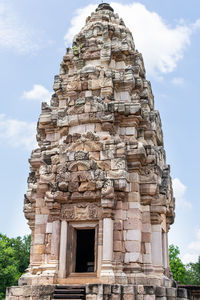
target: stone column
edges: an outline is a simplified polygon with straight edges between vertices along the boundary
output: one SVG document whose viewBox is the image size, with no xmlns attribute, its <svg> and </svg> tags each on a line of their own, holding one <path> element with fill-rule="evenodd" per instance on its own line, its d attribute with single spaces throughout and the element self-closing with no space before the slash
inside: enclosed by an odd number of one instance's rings
<svg viewBox="0 0 200 300">
<path fill-rule="evenodd" d="M 152 259 L 152 248 L 151 250 L 152 244 L 152 233 L 151 222 L 150 218 L 151 218 L 150 210 L 150 206 L 148 205 L 142 205 L 142 229 L 142 242 L 145 249 L 145 253 L 142 254 L 143 260 L 143 269 L 145 273 L 145 274 L 149 274 L 153 272 Z"/>
<path fill-rule="evenodd" d="M 165 275 L 169 277 L 170 277 L 170 269 L 169 260 L 169 256 L 168 247 L 169 249 L 168 240 L 168 234 L 170 227 L 170 225 L 167 221 L 166 228 L 165 238 L 166 248 L 166 260 Z"/>
<path fill-rule="evenodd" d="M 163 268 L 166 269 L 167 269 L 168 265 L 168 261 L 167 256 L 168 258 L 168 253 L 167 238 L 167 234 L 166 232 L 162 232 L 163 249 Z"/>
<path fill-rule="evenodd" d="M 61 225 L 60 240 L 60 244 L 59 261 L 59 268 L 58 277 L 61 278 L 65 278 L 66 276 L 66 267 L 67 249 L 67 235 L 68 223 L 64 220 L 62 220 Z"/>
<path fill-rule="evenodd" d="M 159 273 L 163 273 L 163 265 L 162 248 L 162 233 L 161 224 L 152 224 L 152 262 L 155 272 Z"/>
<path fill-rule="evenodd" d="M 59 248 L 60 232 L 60 221 L 58 220 L 54 221 L 53 220 L 52 226 L 52 230 L 51 247 L 51 260 L 56 262 L 58 260 Z"/>
<path fill-rule="evenodd" d="M 113 221 L 111 217 L 105 217 L 103 220 L 103 250 L 102 259 L 101 272 L 100 277 L 103 282 L 108 283 L 114 283 L 114 275 L 112 262 L 113 260 Z"/>
</svg>

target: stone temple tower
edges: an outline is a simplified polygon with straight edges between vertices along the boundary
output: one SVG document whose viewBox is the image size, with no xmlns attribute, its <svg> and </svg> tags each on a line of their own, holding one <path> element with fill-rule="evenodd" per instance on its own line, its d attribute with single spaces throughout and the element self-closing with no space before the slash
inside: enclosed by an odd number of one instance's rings
<svg viewBox="0 0 200 300">
<path fill-rule="evenodd" d="M 28 179 L 28 190 L 25 196 L 24 211 L 32 233 L 31 255 L 29 268 L 19 281 L 19 287 L 12 287 L 7 292 L 7 299 L 49 299 L 68 298 L 66 290 L 70 287 L 79 288 L 85 291 L 87 299 L 134 299 L 134 295 L 140 300 L 144 296 L 152 299 L 169 296 L 171 300 L 177 296 L 177 289 L 172 287 L 173 281 L 170 276 L 168 252 L 168 231 L 174 220 L 174 204 L 169 167 L 166 163 L 160 117 L 158 111 L 154 110 L 154 99 L 150 83 L 146 78 L 142 55 L 136 50 L 131 33 L 124 23 L 108 4 L 102 3 L 87 19 L 84 27 L 74 38 L 72 48 L 68 49 L 61 63 L 60 74 L 55 76 L 54 91 L 50 105 L 43 103 L 37 129 L 38 148 L 32 152 L 30 160 L 30 173 Z M 187 298 L 183 291 L 179 298 Z M 70 290 L 72 295 L 79 292 Z M 63 291 L 59 295 L 59 288 Z"/>
</svg>

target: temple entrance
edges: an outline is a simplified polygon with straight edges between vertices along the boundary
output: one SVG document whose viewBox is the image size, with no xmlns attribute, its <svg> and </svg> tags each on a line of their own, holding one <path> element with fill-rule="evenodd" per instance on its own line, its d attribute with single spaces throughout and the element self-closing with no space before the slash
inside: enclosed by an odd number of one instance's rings
<svg viewBox="0 0 200 300">
<path fill-rule="evenodd" d="M 76 236 L 76 255 L 75 268 L 75 272 L 94 272 L 95 260 L 95 229 L 77 229 Z"/>
</svg>

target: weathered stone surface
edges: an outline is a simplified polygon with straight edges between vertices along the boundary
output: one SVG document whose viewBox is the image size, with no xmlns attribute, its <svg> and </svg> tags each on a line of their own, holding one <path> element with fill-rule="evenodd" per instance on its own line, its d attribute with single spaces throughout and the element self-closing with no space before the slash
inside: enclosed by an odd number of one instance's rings
<svg viewBox="0 0 200 300">
<path fill-rule="evenodd" d="M 20 279 L 20 283 L 35 286 L 53 284 L 67 284 L 68 282 L 77 284 L 96 283 L 86 288 L 87 299 L 136 299 L 153 300 L 157 298 L 166 299 L 166 287 L 171 288 L 172 282 L 169 272 L 167 245 L 167 235 L 174 218 L 174 201 L 169 167 L 166 163 L 163 143 L 161 121 L 158 111 L 154 110 L 154 99 L 150 83 L 146 79 L 142 55 L 136 50 L 131 33 L 109 4 L 103 3 L 86 19 L 86 24 L 74 38 L 72 48 L 68 48 L 61 64 L 61 73 L 55 77 L 54 88 L 55 93 L 52 97 L 50 105 L 43 103 L 37 130 L 37 139 L 39 148 L 32 152 L 30 160 L 30 172 L 28 180 L 28 188 L 24 201 L 24 212 L 32 232 L 31 261 L 28 270 Z M 89 246 L 94 252 L 94 257 L 87 261 L 87 268 L 94 268 L 88 277 L 86 269 L 83 276 L 76 275 L 76 264 L 77 233 L 84 229 L 95 232 L 95 243 Z M 180 290 L 178 294 L 178 298 L 187 298 L 185 292 Z M 25 290 L 15 290 L 16 297 L 20 297 Z M 175 297 L 173 290 L 167 290 L 167 297 Z M 50 295 L 46 292 L 47 300 Z"/>
</svg>

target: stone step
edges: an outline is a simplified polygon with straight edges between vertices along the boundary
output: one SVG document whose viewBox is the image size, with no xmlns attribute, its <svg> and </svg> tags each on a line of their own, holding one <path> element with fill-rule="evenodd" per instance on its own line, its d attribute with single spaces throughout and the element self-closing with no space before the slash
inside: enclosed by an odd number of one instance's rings
<svg viewBox="0 0 200 300">
<path fill-rule="evenodd" d="M 81 285 L 58 285 L 57 284 L 56 289 L 84 289 L 85 291 L 85 286 Z"/>
<path fill-rule="evenodd" d="M 83 289 L 55 289 L 54 294 L 61 294 L 59 293 L 63 294 L 70 293 L 68 294 L 73 293 L 71 294 L 75 293 L 74 294 L 76 293 L 77 294 L 81 294 L 83 293 L 84 295 L 85 290 Z"/>
<path fill-rule="evenodd" d="M 57 295 L 55 294 L 53 295 L 54 299 L 77 299 L 81 300 L 79 299 L 84 299 L 85 297 L 85 295 L 79 294 L 57 294 Z"/>
<path fill-rule="evenodd" d="M 76 300 L 85 299 L 85 288 L 84 286 L 76 285 L 78 286 L 66 285 L 57 285 L 53 295 L 53 299 L 55 300 L 60 299 L 64 300 L 71 299 Z"/>
</svg>

